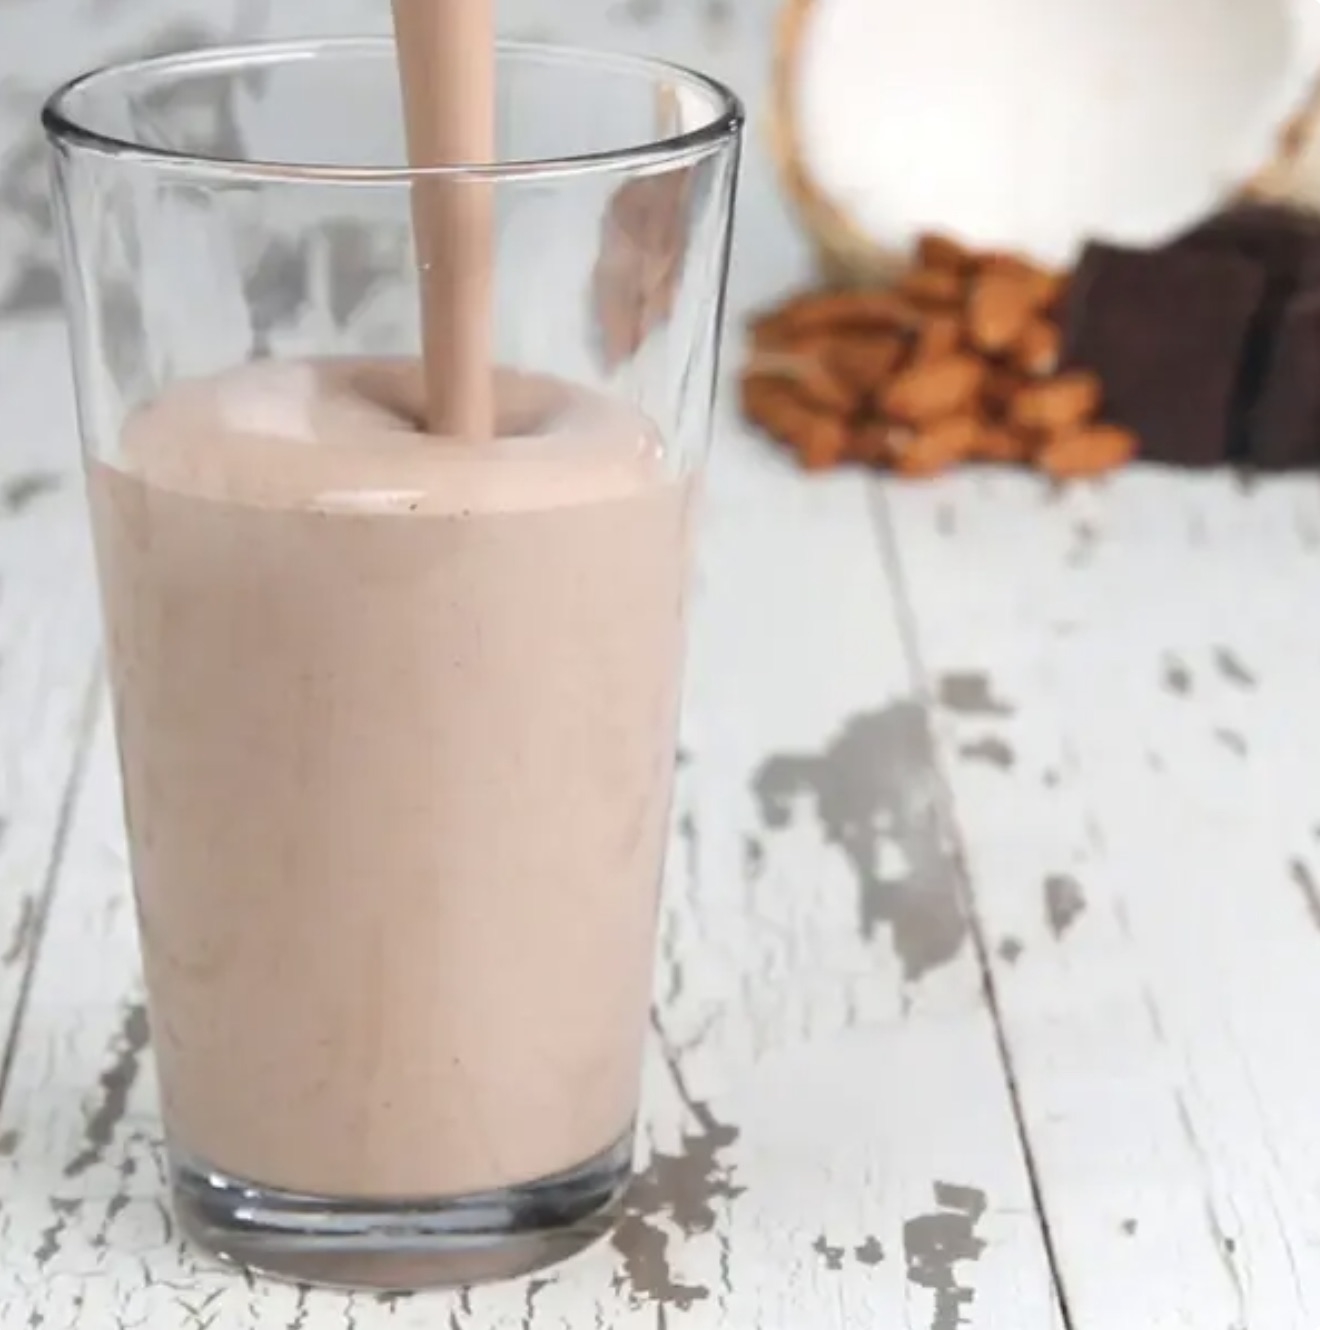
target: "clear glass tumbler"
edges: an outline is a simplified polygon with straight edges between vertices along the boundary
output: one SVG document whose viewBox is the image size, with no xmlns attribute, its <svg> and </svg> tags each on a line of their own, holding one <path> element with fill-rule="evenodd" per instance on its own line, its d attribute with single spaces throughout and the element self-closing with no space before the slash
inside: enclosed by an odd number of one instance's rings
<svg viewBox="0 0 1320 1330">
<path fill-rule="evenodd" d="M 299 1280 L 355 1287 L 409 1288 L 512 1275 L 562 1258 L 609 1230 L 629 1182 L 678 716 L 692 513 L 710 426 L 742 116 L 734 96 L 699 74 L 640 59 L 513 45 L 498 50 L 496 161 L 410 171 L 393 44 L 355 39 L 205 51 L 94 72 L 59 91 L 46 106 L 140 933 L 177 1210 L 188 1233 L 222 1258 Z M 426 199 L 486 217 L 489 263 L 466 297 L 494 425 L 470 437 L 428 433 L 419 271 L 462 266 Z"/>
</svg>

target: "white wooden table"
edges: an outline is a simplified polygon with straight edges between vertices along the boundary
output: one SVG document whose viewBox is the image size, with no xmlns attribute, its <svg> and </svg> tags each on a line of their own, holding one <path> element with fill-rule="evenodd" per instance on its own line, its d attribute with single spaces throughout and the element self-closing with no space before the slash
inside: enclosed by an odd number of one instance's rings
<svg viewBox="0 0 1320 1330">
<path fill-rule="evenodd" d="M 0 1325 L 3 1329 L 556 1330 L 560 1327 L 980 1330 L 1318 1330 L 1320 1321 L 1320 614 L 1320 488 L 1312 478 L 1256 484 L 1142 472 L 1056 495 L 1031 478 L 979 474 L 908 486 L 844 475 L 806 481 L 722 410 L 701 567 L 694 658 L 648 1093 L 646 1170 L 618 1238 L 544 1278 L 463 1293 L 404 1298 L 320 1294 L 230 1276 L 180 1246 L 166 1203 L 92 593 L 34 103 L 54 80 L 109 55 L 242 31 L 382 28 L 387 0 L 0 0 Z M 654 50 L 706 65 L 761 106 L 773 0 L 505 0 L 506 31 Z M 807 263 L 755 145 L 744 187 L 730 360 L 740 312 L 799 280 Z"/>
</svg>

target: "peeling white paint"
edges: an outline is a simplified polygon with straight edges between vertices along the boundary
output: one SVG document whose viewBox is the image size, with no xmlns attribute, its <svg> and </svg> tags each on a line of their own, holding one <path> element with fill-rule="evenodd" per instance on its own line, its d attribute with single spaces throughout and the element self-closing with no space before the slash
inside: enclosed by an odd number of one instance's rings
<svg viewBox="0 0 1320 1330">
<path fill-rule="evenodd" d="M 1315 1129 L 1316 1079 L 1303 1032 L 1320 1004 L 1320 853 L 1315 782 L 1302 774 L 1320 743 L 1320 619 L 1312 603 L 1320 575 L 1320 491 L 1310 477 L 1239 486 L 1232 477 L 1138 472 L 1051 498 L 1031 479 L 967 474 L 935 489 L 893 487 L 878 510 L 900 551 L 920 652 L 935 675 L 976 676 L 1013 707 L 995 718 L 943 708 L 938 740 L 957 809 L 978 915 L 990 939 L 996 997 L 1069 1309 L 1078 1328 L 1219 1327 L 1310 1330 L 1320 1323 L 1320 1140 Z M 1009 772 L 959 759 L 960 746 L 990 730 L 1016 754 Z M 1079 521 L 1095 533 L 1084 565 L 1068 560 Z"/>
</svg>

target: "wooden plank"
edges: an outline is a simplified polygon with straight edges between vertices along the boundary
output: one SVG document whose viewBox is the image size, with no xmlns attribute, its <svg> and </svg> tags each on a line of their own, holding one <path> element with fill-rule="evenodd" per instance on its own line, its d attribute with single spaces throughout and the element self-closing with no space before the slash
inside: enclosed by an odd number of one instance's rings
<svg viewBox="0 0 1320 1330">
<path fill-rule="evenodd" d="M 9 1033 L 23 1003 L 45 921 L 47 897 L 62 836 L 71 784 L 89 726 L 96 651 L 96 630 L 76 456 L 69 446 L 71 413 L 67 391 L 50 400 L 33 370 L 51 363 L 45 349 L 63 346 L 64 331 L 53 325 L 35 327 L 12 319 L 0 322 L 0 435 L 5 441 L 0 458 L 0 1093 L 2 1097 L 10 1050 Z"/>
<path fill-rule="evenodd" d="M 1025 478 L 968 474 L 934 486 L 892 486 L 876 492 L 911 598 L 911 616 L 941 715 L 938 743 L 963 828 L 978 912 L 994 947 L 994 980 L 1068 1306 L 1077 1330 L 1218 1326 L 1302 1330 L 1320 1324 L 1320 1164 L 1315 1127 L 1315 1078 L 1304 1031 L 1320 1000 L 1320 825 L 1311 757 L 1320 742 L 1320 614 L 1320 491 L 1309 478 L 1240 487 L 1233 479 L 1139 472 L 1058 495 Z"/>
</svg>

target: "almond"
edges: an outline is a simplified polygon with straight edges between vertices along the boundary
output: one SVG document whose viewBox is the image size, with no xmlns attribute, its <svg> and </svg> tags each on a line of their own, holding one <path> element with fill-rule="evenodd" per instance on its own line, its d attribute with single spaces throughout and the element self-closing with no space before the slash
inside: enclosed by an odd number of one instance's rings
<svg viewBox="0 0 1320 1330">
<path fill-rule="evenodd" d="M 916 252 L 917 265 L 924 268 L 952 270 L 959 273 L 966 273 L 974 264 L 973 256 L 967 249 L 952 238 L 933 232 L 928 232 L 919 237 Z"/>
<path fill-rule="evenodd" d="M 894 290 L 859 289 L 812 292 L 793 298 L 777 309 L 754 320 L 752 324 L 752 339 L 757 348 L 771 349 L 804 335 L 833 333 L 853 329 L 889 329 L 910 330 L 920 323 L 920 313 L 913 303 Z"/>
<path fill-rule="evenodd" d="M 998 420 L 1006 414 L 1012 402 L 1027 384 L 1023 377 L 1009 369 L 999 369 L 990 373 L 983 388 L 982 401 L 986 412 L 992 420 Z"/>
<path fill-rule="evenodd" d="M 814 355 L 800 352 L 763 352 L 752 355 L 745 369 L 745 375 L 750 378 L 762 376 L 778 379 L 793 386 L 803 401 L 823 412 L 845 415 L 852 414 L 860 404 L 863 393 L 847 382 L 826 363 L 821 352 Z"/>
<path fill-rule="evenodd" d="M 1065 280 L 1063 275 L 1049 270 L 1018 255 L 1003 253 L 990 253 L 983 258 L 980 270 L 983 276 L 995 275 L 1005 277 L 1018 283 L 1026 298 L 1030 301 L 1033 311 L 1043 311 L 1056 305 L 1064 292 Z"/>
<path fill-rule="evenodd" d="M 1005 250 L 988 249 L 979 252 L 977 257 L 980 271 L 984 273 L 995 272 L 1016 277 L 1028 276 L 1034 272 L 1040 271 L 1039 267 L 1021 254 Z"/>
<path fill-rule="evenodd" d="M 792 385 L 778 378 L 762 375 L 746 375 L 741 384 L 742 408 L 745 417 L 778 441 L 793 449 L 807 469 L 825 469 L 842 461 L 847 452 L 848 434 L 846 422 L 839 416 L 821 412 L 805 404 Z"/>
<path fill-rule="evenodd" d="M 1041 272 L 1033 279 L 1038 309 L 1046 313 L 1057 313 L 1063 305 L 1069 289 L 1068 275 L 1064 273 Z"/>
<path fill-rule="evenodd" d="M 873 421 L 856 429 L 850 443 L 849 454 L 853 459 L 866 465 L 879 466 L 890 465 L 901 448 L 905 446 L 912 433 L 904 427 Z"/>
<path fill-rule="evenodd" d="M 849 433 L 844 422 L 835 417 L 818 416 L 802 433 L 795 448 L 798 459 L 803 468 L 810 471 L 828 470 L 837 467 L 848 457 Z"/>
<path fill-rule="evenodd" d="M 918 306 L 941 308 L 947 308 L 961 304 L 964 298 L 966 285 L 962 275 L 957 269 L 940 267 L 919 267 L 911 270 L 901 278 L 896 288 L 899 293 Z"/>
<path fill-rule="evenodd" d="M 980 422 L 969 412 L 946 418 L 918 432 L 895 451 L 893 465 L 898 474 L 913 477 L 934 475 L 944 472 L 969 458 L 977 445 L 981 430 Z"/>
<path fill-rule="evenodd" d="M 882 332 L 858 337 L 843 337 L 832 339 L 825 344 L 823 353 L 827 364 L 836 376 L 863 394 L 873 394 L 891 379 L 906 358 L 907 350 L 905 340 L 898 334 Z"/>
<path fill-rule="evenodd" d="M 740 405 L 744 418 L 782 442 L 790 441 L 785 437 L 806 415 L 816 415 L 805 407 L 790 386 L 773 377 L 743 373 L 740 383 Z"/>
<path fill-rule="evenodd" d="M 986 425 L 981 430 L 971 456 L 977 460 L 988 462 L 1011 464 L 1027 462 L 1031 455 L 1031 443 L 1027 437 L 1003 425 Z"/>
<path fill-rule="evenodd" d="M 945 358 L 961 349 L 964 323 L 955 313 L 939 313 L 929 317 L 918 332 L 914 350 L 914 359 L 920 360 Z"/>
<path fill-rule="evenodd" d="M 1015 364 L 1026 373 L 1034 377 L 1043 377 L 1055 374 L 1060 364 L 1062 347 L 1062 334 L 1057 325 L 1042 317 L 1037 317 L 1024 331 L 1013 349 L 1012 358 Z"/>
<path fill-rule="evenodd" d="M 1133 433 L 1116 425 L 1099 424 L 1079 427 L 1054 436 L 1038 452 L 1034 462 L 1040 470 L 1055 479 L 1060 480 L 1097 476 L 1124 466 L 1136 456 L 1139 442 Z"/>
<path fill-rule="evenodd" d="M 1013 274 L 990 271 L 981 275 L 973 284 L 968 305 L 968 327 L 971 343 L 986 354 L 997 356 L 1007 353 L 1023 337 L 1037 310 L 1030 288 Z"/>
<path fill-rule="evenodd" d="M 982 388 L 986 375 L 985 365 L 973 355 L 955 354 L 943 358 L 919 361 L 898 374 L 879 397 L 879 406 L 884 413 L 902 423 L 922 426 L 969 408 Z"/>
<path fill-rule="evenodd" d="M 1089 371 L 1074 370 L 1050 379 L 1024 385 L 1008 404 L 1007 415 L 1012 422 L 1022 428 L 1053 435 L 1076 427 L 1090 420 L 1099 409 L 1102 399 L 1102 389 L 1098 377 Z"/>
</svg>

